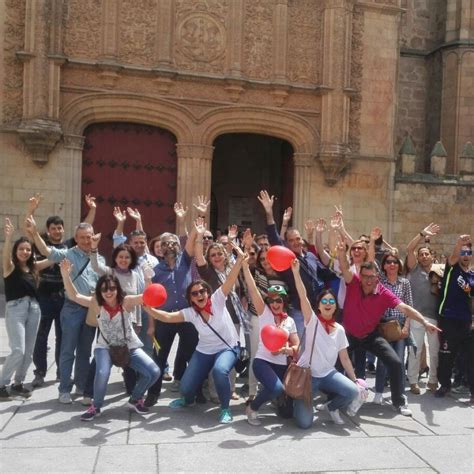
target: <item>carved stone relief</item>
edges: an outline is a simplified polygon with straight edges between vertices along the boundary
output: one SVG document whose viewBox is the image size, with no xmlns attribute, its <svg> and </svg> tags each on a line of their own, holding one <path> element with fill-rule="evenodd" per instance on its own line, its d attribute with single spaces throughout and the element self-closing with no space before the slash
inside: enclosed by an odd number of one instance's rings
<svg viewBox="0 0 474 474">
<path fill-rule="evenodd" d="M 102 14 L 103 2 L 100 0 L 69 0 L 65 5 L 65 20 L 64 30 L 65 34 L 64 43 L 64 51 L 67 56 L 74 57 L 95 59 L 100 55 L 102 40 Z"/>
<path fill-rule="evenodd" d="M 226 23 L 228 11 L 228 1 L 206 0 L 178 0 L 176 5 L 174 55 L 175 63 L 179 69 L 189 70 L 199 72 L 224 72 L 224 63 L 227 44 Z"/>
<path fill-rule="evenodd" d="M 158 5 L 156 0 L 121 0 L 119 11 L 119 57 L 122 62 L 150 66 L 154 65 L 154 60 L 155 40 L 157 33 L 156 29 Z"/>
<path fill-rule="evenodd" d="M 311 0 L 289 0 L 288 5 L 288 75 L 290 80 L 299 83 L 320 84 L 321 47 L 321 5 Z"/>
<path fill-rule="evenodd" d="M 17 59 L 15 52 L 23 50 L 24 44 L 25 0 L 6 0 L 5 10 L 6 16 L 4 26 L 4 60 L 3 64 L 4 70 L 4 98 L 2 107 L 3 115 L 3 123 L 13 125 L 18 125 L 21 119 L 22 115 L 23 83 L 23 63 Z"/>
<path fill-rule="evenodd" d="M 273 67 L 273 24 L 274 0 L 246 0 L 245 4 L 244 21 L 244 48 L 243 61 L 244 65 L 243 70 L 246 75 L 252 78 L 259 79 L 267 79 L 271 78 Z"/>
</svg>

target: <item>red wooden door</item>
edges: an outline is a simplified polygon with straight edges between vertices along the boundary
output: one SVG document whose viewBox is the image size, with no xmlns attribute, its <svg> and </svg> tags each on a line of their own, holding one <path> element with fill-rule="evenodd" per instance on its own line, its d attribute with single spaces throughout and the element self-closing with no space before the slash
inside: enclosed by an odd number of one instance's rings
<svg viewBox="0 0 474 474">
<path fill-rule="evenodd" d="M 98 209 L 94 226 L 95 232 L 102 232 L 101 251 L 104 255 L 110 256 L 112 247 L 111 241 L 116 222 L 113 216 L 113 206 L 119 206 L 122 210 L 128 207 L 137 208 L 141 214 L 145 231 L 150 239 L 163 231 L 175 231 L 175 218 L 173 207 L 176 197 L 177 168 L 176 139 L 174 135 L 166 130 L 146 125 L 119 122 L 94 124 L 85 129 L 85 144 L 83 154 L 82 183 L 82 195 L 90 194 L 96 197 Z M 135 227 L 135 221 L 129 216 L 126 221 L 124 231 L 127 236 Z M 82 215 L 88 213 L 82 202 Z"/>
</svg>

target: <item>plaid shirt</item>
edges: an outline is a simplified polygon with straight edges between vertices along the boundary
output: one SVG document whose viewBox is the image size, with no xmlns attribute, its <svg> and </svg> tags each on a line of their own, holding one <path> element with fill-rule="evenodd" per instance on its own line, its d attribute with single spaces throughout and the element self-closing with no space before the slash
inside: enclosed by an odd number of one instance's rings
<svg viewBox="0 0 474 474">
<path fill-rule="evenodd" d="M 393 284 L 388 281 L 387 277 L 383 274 L 380 279 L 380 283 L 386 288 L 396 295 L 402 302 L 408 305 L 413 306 L 413 301 L 411 287 L 409 280 L 405 278 L 398 276 L 396 282 Z M 391 320 L 397 319 L 402 327 L 403 327 L 406 318 L 403 313 L 396 309 L 387 309 L 382 317 L 381 322 L 385 322 Z"/>
</svg>

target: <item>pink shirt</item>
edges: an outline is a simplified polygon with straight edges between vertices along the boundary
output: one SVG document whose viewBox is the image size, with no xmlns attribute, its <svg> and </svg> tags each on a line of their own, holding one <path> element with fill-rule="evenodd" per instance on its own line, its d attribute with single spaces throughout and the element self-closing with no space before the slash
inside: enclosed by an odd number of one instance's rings
<svg viewBox="0 0 474 474">
<path fill-rule="evenodd" d="M 347 333 L 357 338 L 363 338 L 374 331 L 379 323 L 381 318 L 386 310 L 390 308 L 394 308 L 400 304 L 401 300 L 389 290 L 379 283 L 376 287 L 374 293 L 364 296 L 359 275 L 354 274 L 351 283 L 347 284 L 345 301 L 343 315 L 343 324 Z"/>
</svg>

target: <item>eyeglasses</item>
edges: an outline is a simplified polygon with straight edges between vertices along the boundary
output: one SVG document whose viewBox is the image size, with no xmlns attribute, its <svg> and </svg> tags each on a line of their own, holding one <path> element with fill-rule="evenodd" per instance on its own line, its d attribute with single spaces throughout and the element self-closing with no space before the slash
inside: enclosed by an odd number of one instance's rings
<svg viewBox="0 0 474 474">
<path fill-rule="evenodd" d="M 203 240 L 207 240 L 211 241 L 214 240 L 212 236 L 203 236 Z"/>
<path fill-rule="evenodd" d="M 266 299 L 266 303 L 268 304 L 277 303 L 283 303 L 283 298 L 280 297 L 274 298 L 267 297 Z"/>
<path fill-rule="evenodd" d="M 385 262 L 385 264 L 390 265 L 397 265 L 400 263 L 396 260 L 391 260 L 387 259 Z"/>
<path fill-rule="evenodd" d="M 195 297 L 200 296 L 201 296 L 207 293 L 207 289 L 203 288 L 199 289 L 201 290 L 195 290 L 190 292 L 191 296 Z"/>
<path fill-rule="evenodd" d="M 373 280 L 378 278 L 378 276 L 376 275 L 370 275 L 360 274 L 360 277 L 367 280 Z"/>
<path fill-rule="evenodd" d="M 472 250 L 461 250 L 460 252 L 460 256 L 472 256 Z"/>
<path fill-rule="evenodd" d="M 225 254 L 222 252 L 217 252 L 213 253 L 210 253 L 209 256 L 210 258 L 217 257 L 221 257 Z"/>
<path fill-rule="evenodd" d="M 355 247 L 351 247 L 351 251 L 356 251 L 356 250 L 360 251 L 365 250 L 365 248 L 360 246 L 353 246 Z"/>
<path fill-rule="evenodd" d="M 179 245 L 178 242 L 174 241 L 165 241 L 167 242 L 162 242 L 161 245 L 162 247 L 171 246 L 177 246 Z"/>
<path fill-rule="evenodd" d="M 328 298 L 330 299 L 324 298 L 322 298 L 321 301 L 321 303 L 325 305 L 328 304 L 335 304 L 336 302 L 334 298 Z"/>
<path fill-rule="evenodd" d="M 117 287 L 115 286 L 106 286 L 108 287 L 103 287 L 100 289 L 101 293 L 106 293 L 110 291 L 110 292 L 117 291 Z"/>
</svg>

